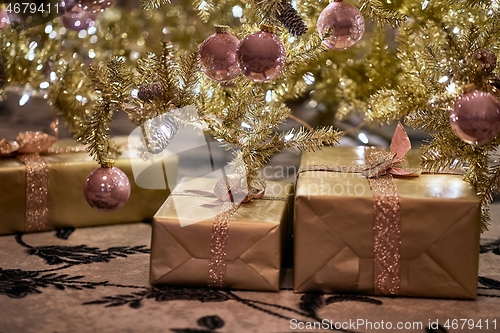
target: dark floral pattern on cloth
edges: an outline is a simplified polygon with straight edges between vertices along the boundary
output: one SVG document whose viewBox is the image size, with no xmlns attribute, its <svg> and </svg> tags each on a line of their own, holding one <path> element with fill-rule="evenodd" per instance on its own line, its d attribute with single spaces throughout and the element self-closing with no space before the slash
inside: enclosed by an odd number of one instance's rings
<svg viewBox="0 0 500 333">
<path fill-rule="evenodd" d="M 224 320 L 220 318 L 220 317 L 216 315 L 206 316 L 199 318 L 197 322 L 198 326 L 203 327 L 203 329 L 195 328 L 173 328 L 169 330 L 176 333 L 215 333 L 221 331 L 216 331 L 217 329 L 222 328 L 225 324 Z"/>
<path fill-rule="evenodd" d="M 336 303 L 347 302 L 363 303 L 369 306 L 382 306 L 384 298 L 355 295 L 326 295 L 322 293 L 311 293 L 297 294 L 297 303 L 293 307 L 258 300 L 247 297 L 252 293 L 242 293 L 225 290 L 202 288 L 188 288 L 164 286 L 146 286 L 113 284 L 108 281 L 87 281 L 84 275 L 73 275 L 62 273 L 67 269 L 77 265 L 87 265 L 95 263 L 107 263 L 115 259 L 150 253 L 146 245 L 110 247 L 103 249 L 86 245 L 64 246 L 57 245 L 43 246 L 32 246 L 23 241 L 23 234 L 19 234 L 14 237 L 18 245 L 23 246 L 25 255 L 41 258 L 50 268 L 38 271 L 0 268 L 0 295 L 18 299 L 41 293 L 48 288 L 59 290 L 88 290 L 107 287 L 120 288 L 128 291 L 104 296 L 81 304 L 85 306 L 103 306 L 107 308 L 126 306 L 131 309 L 139 309 L 149 301 L 159 302 L 186 301 L 209 303 L 235 302 L 266 315 L 282 320 L 285 324 L 293 319 L 303 323 L 322 322 L 321 312 Z M 225 321 L 216 314 L 200 317 L 192 327 L 169 328 L 169 331 L 177 333 L 223 333 L 226 326 Z M 490 277 L 479 276 L 479 289 L 485 292 L 478 294 L 483 297 L 499 297 L 500 281 Z M 481 253 L 499 254 L 500 239 L 481 245 Z M 54 236 L 61 240 L 68 240 L 75 231 L 72 227 L 55 231 Z M 424 327 L 425 332 L 448 332 L 441 326 L 437 328 Z M 334 331 L 352 333 L 357 331 L 330 328 Z"/>
<path fill-rule="evenodd" d="M 106 285 L 107 282 L 90 282 L 80 281 L 85 277 L 81 276 L 69 276 L 65 274 L 58 274 L 51 272 L 23 271 L 18 269 L 0 269 L 0 294 L 8 296 L 12 298 L 22 298 L 27 296 L 30 294 L 38 294 L 42 292 L 41 289 L 52 286 L 60 290 L 71 289 L 77 290 L 88 289 L 94 289 L 98 286 Z"/>
<path fill-rule="evenodd" d="M 479 277 L 479 285 L 478 289 L 485 291 L 500 291 L 500 281 L 491 278 L 480 276 Z M 490 294 L 478 293 L 479 296 L 496 298 L 500 298 L 500 294 Z"/>
<path fill-rule="evenodd" d="M 210 302 L 223 302 L 232 300 L 269 315 L 279 318 L 289 320 L 300 317 L 306 320 L 321 321 L 322 319 L 316 314 L 318 310 L 332 303 L 353 301 L 354 302 L 362 302 L 377 305 L 382 305 L 381 301 L 373 298 L 353 295 L 339 295 L 328 297 L 322 294 L 310 293 L 302 294 L 298 309 L 260 301 L 244 298 L 239 296 L 232 291 L 203 288 L 180 288 L 165 286 L 158 286 L 156 287 L 146 288 L 142 291 L 135 292 L 113 296 L 107 296 L 97 300 L 84 303 L 84 305 L 103 305 L 106 307 L 111 307 L 127 305 L 132 308 L 137 308 L 141 307 L 144 300 L 149 299 L 153 299 L 158 302 L 165 302 L 179 300 L 199 301 L 203 303 Z M 342 332 L 352 332 L 347 330 L 338 330 Z"/>
<path fill-rule="evenodd" d="M 27 244 L 22 240 L 22 234 L 18 234 L 16 237 L 16 241 L 22 246 L 27 248 L 26 252 L 30 255 L 35 255 L 45 260 L 48 265 L 59 265 L 63 264 L 73 266 L 71 265 L 88 264 L 102 262 L 107 262 L 118 257 L 125 258 L 130 255 L 141 253 L 149 254 L 149 250 L 144 245 L 132 247 L 122 246 L 124 247 L 113 247 L 103 250 L 93 247 L 89 247 L 85 245 L 71 246 L 48 246 L 34 247 Z"/>
<path fill-rule="evenodd" d="M 56 237 L 60 239 L 67 240 L 75 230 L 75 228 L 73 227 L 67 227 L 65 228 L 57 229 L 56 232 Z"/>
<path fill-rule="evenodd" d="M 130 255 L 141 253 L 149 253 L 149 250 L 144 245 L 132 247 L 112 247 L 105 250 L 102 250 L 84 245 L 74 246 L 48 246 L 36 247 L 26 244 L 22 239 L 23 234 L 17 234 L 15 237 L 17 243 L 26 248 L 27 255 L 35 255 L 43 259 L 49 265 L 65 265 L 60 267 L 51 269 L 36 271 L 25 271 L 18 269 L 2 269 L 0 266 L 0 295 L 2 294 L 12 298 L 22 298 L 32 294 L 42 293 L 41 289 L 52 286 L 60 290 L 71 289 L 77 290 L 88 289 L 94 289 L 98 286 L 112 286 L 106 281 L 95 282 L 81 281 L 85 276 L 71 276 L 67 274 L 59 274 L 54 272 L 63 270 L 75 265 L 108 262 L 113 259 L 118 258 L 125 258 Z M 63 239 L 67 239 L 75 229 L 69 228 L 62 231 L 56 230 L 55 237 Z"/>
<path fill-rule="evenodd" d="M 500 255 L 500 239 L 497 239 L 497 240 L 490 242 L 480 246 L 480 253 L 486 253 L 490 252 L 497 255 Z"/>
<path fill-rule="evenodd" d="M 313 318 L 319 321 L 321 321 L 317 314 L 317 311 L 327 305 L 339 302 L 345 302 L 349 301 L 362 302 L 371 304 L 376 305 L 383 305 L 381 300 L 370 297 L 354 295 L 335 295 L 327 297 L 322 293 L 306 293 L 301 296 L 301 301 L 299 305 L 299 308 L 308 314 L 310 318 Z"/>
<path fill-rule="evenodd" d="M 479 284 L 478 289 L 479 289 L 478 296 L 492 298 L 500 298 L 500 281 L 490 277 L 480 276 L 478 280 Z M 486 242 L 480 246 L 480 254 L 492 253 L 492 254 L 500 256 L 500 238 L 495 240 Z"/>
<path fill-rule="evenodd" d="M 100 281 L 96 282 L 84 281 L 84 276 L 73 276 L 57 273 L 76 265 L 85 265 L 95 263 L 104 263 L 117 258 L 126 258 L 131 255 L 149 253 L 149 249 L 145 245 L 135 246 L 112 247 L 105 249 L 84 245 L 68 246 L 32 246 L 23 241 L 23 234 L 16 234 L 15 241 L 24 248 L 27 255 L 40 257 L 49 266 L 60 266 L 51 269 L 36 271 L 10 270 L 0 269 L 0 295 L 5 295 L 12 298 L 22 298 L 32 294 L 40 294 L 44 288 L 53 287 L 59 290 L 72 289 L 78 290 L 85 289 L 94 289 L 98 287 L 116 287 L 136 290 L 126 294 L 121 294 L 106 296 L 96 300 L 84 302 L 83 306 L 102 305 L 106 307 L 128 306 L 133 309 L 141 308 L 146 300 L 153 300 L 157 302 L 183 301 L 196 301 L 204 303 L 212 303 L 234 301 L 271 316 L 289 321 L 293 318 L 299 321 L 322 321 L 316 312 L 332 303 L 350 301 L 381 305 L 381 301 L 374 298 L 352 295 L 338 295 L 326 297 L 322 294 L 303 294 L 297 308 L 289 307 L 242 297 L 231 291 L 203 288 L 180 288 L 164 286 L 147 287 L 143 286 L 113 284 L 106 281 Z M 222 319 L 203 317 L 197 324 L 203 328 L 184 328 L 172 329 L 173 332 L 218 332 L 217 329 L 223 327 L 224 323 Z M 74 230 L 57 230 L 54 237 L 68 240 Z M 342 332 L 353 332 L 346 330 L 335 330 Z"/>
<path fill-rule="evenodd" d="M 140 308 L 144 299 L 153 299 L 158 302 L 165 302 L 179 300 L 194 300 L 202 302 L 223 302 L 228 300 L 229 298 L 227 294 L 221 291 L 213 289 L 182 288 L 162 287 L 151 287 L 141 291 L 128 294 L 113 296 L 108 296 L 99 300 L 83 303 L 86 305 L 90 305 L 101 304 L 107 307 L 119 306 L 124 305 L 128 305 L 132 308 Z"/>
</svg>

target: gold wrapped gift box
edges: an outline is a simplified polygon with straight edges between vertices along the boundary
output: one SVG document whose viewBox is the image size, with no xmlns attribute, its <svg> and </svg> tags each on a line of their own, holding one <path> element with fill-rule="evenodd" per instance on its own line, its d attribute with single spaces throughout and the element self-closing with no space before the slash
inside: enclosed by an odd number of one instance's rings
<svg viewBox="0 0 500 333">
<path fill-rule="evenodd" d="M 221 210 L 221 206 L 209 207 L 202 205 L 215 200 L 210 197 L 182 195 L 186 190 L 197 189 L 211 191 L 218 179 L 200 178 L 193 181 L 181 182 L 154 217 L 152 236 L 150 274 L 150 284 L 163 284 L 183 286 L 206 287 L 209 267 L 211 235 L 214 218 Z M 285 234 L 288 215 L 288 205 L 285 201 L 275 200 L 253 200 L 240 206 L 229 222 L 226 252 L 226 266 L 223 288 L 248 290 L 279 291 L 282 254 L 282 244 Z M 266 195 L 288 199 L 293 191 L 293 185 L 274 182 L 267 182 Z"/>
<path fill-rule="evenodd" d="M 458 175 L 432 174 L 423 174 L 419 177 L 405 178 L 394 178 L 401 200 L 401 269 L 400 296 L 475 299 L 477 292 L 480 223 L 480 201 L 473 188 Z M 368 180 L 359 173 L 349 173 L 316 171 L 301 173 L 297 182 L 295 204 L 294 243 L 294 288 L 295 292 L 316 291 L 328 293 L 340 292 L 370 294 L 374 293 L 374 265 L 373 196 Z M 324 149 L 319 153 L 303 153 L 301 165 L 364 165 L 364 148 L 338 147 Z"/>
<path fill-rule="evenodd" d="M 138 222 L 152 217 L 170 193 L 167 184 L 167 179 L 163 177 L 163 167 L 168 174 L 169 179 L 176 179 L 178 159 L 175 155 L 153 164 L 134 156 L 135 152 L 126 150 L 120 158 L 116 160 L 116 166 L 126 173 L 131 185 L 131 192 L 130 197 L 126 204 L 117 210 L 109 212 L 100 211 L 93 208 L 87 203 L 83 193 L 84 183 L 89 173 L 99 166 L 86 152 L 44 155 L 49 167 L 49 218 L 48 225 L 40 231 L 49 230 L 64 227 L 85 227 L 132 222 Z M 0 158 L 0 234 L 7 234 L 25 231 L 26 185 L 26 166 L 16 158 Z M 55 144 L 61 146 L 70 146 L 76 144 L 71 140 L 63 140 Z M 136 172 L 136 177 L 134 177 L 133 167 Z M 161 173 L 161 181 L 157 180 Z M 157 189 L 147 189 L 142 187 L 155 188 Z"/>
</svg>

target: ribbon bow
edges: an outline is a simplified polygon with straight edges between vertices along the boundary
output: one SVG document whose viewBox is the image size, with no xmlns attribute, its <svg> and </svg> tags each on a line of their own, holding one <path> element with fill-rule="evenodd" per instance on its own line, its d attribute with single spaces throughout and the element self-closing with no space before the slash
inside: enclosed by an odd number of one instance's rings
<svg viewBox="0 0 500 333">
<path fill-rule="evenodd" d="M 58 137 L 41 132 L 22 132 L 18 134 L 16 141 L 9 141 L 5 139 L 0 139 L 0 157 L 16 156 L 22 162 L 26 165 L 26 209 L 25 232 L 43 230 L 47 226 L 49 217 L 49 197 L 48 193 L 49 189 L 49 172 L 47 162 L 38 154 L 48 150 L 56 141 Z M 50 127 L 57 128 L 57 120 Z M 57 134 L 56 128 L 55 133 Z"/>
<path fill-rule="evenodd" d="M 370 161 L 363 169 L 362 174 L 368 178 L 375 178 L 387 174 L 391 174 L 397 176 L 413 177 L 421 175 L 421 170 L 413 168 L 401 168 L 397 166 L 404 162 L 407 154 L 411 149 L 411 143 L 409 138 L 401 123 L 398 123 L 392 139 L 389 152 L 378 150 L 371 152 Z"/>
<path fill-rule="evenodd" d="M 258 179 L 258 184 L 261 189 L 245 186 L 243 177 L 237 174 L 229 174 L 231 175 L 226 175 L 219 180 L 214 187 L 213 192 L 194 190 L 189 190 L 188 192 L 209 196 L 213 196 L 217 197 L 217 200 L 203 204 L 209 206 L 221 206 L 224 202 L 236 204 L 245 203 L 255 199 L 263 199 L 265 192 L 265 183 L 263 179 Z"/>
<path fill-rule="evenodd" d="M 0 156 L 10 156 L 22 154 L 34 154 L 46 152 L 57 140 L 57 137 L 41 132 L 20 132 L 15 141 L 9 141 L 5 139 L 0 139 Z"/>
</svg>

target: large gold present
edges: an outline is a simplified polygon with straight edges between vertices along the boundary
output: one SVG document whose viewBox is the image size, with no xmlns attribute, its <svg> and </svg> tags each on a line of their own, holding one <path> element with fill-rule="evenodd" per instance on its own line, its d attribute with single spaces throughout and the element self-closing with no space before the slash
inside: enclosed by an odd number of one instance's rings
<svg viewBox="0 0 500 333">
<path fill-rule="evenodd" d="M 84 227 L 142 221 L 152 218 L 154 214 L 169 195 L 169 186 L 173 187 L 176 183 L 169 184 L 164 174 L 168 174 L 168 179 L 173 180 L 177 179 L 177 168 L 178 160 L 177 156 L 171 156 L 155 163 L 143 160 L 137 156 L 137 152 L 133 150 L 126 150 L 116 161 L 116 166 L 126 173 L 131 185 L 131 192 L 129 200 L 121 208 L 110 212 L 100 211 L 93 208 L 86 201 L 83 190 L 85 181 L 90 172 L 99 166 L 86 152 L 42 155 L 48 165 L 48 220 L 45 225 L 27 226 L 26 209 L 26 191 L 27 187 L 26 178 L 26 165 L 15 157 L 7 158 L 0 158 L 0 234 L 6 234 L 29 231 L 42 231 L 65 227 Z M 61 140 L 53 146 L 70 147 L 77 145 L 71 140 Z"/>
<path fill-rule="evenodd" d="M 323 149 L 320 153 L 303 153 L 301 165 L 342 166 L 345 172 L 328 172 L 324 171 L 304 172 L 298 176 L 295 201 L 294 244 L 294 288 L 296 292 L 315 291 L 330 293 L 339 292 L 373 294 L 376 281 L 374 273 L 374 197 L 368 179 L 360 173 L 354 173 L 349 170 L 365 163 L 365 148 L 339 147 Z M 423 174 L 419 177 L 405 178 L 394 178 L 400 200 L 400 246 L 399 295 L 424 297 L 476 299 L 477 289 L 481 202 L 472 186 L 462 180 L 462 176 L 447 174 Z"/>
<path fill-rule="evenodd" d="M 214 198 L 197 195 L 186 195 L 186 190 L 199 189 L 212 191 L 218 179 L 214 178 L 200 178 L 180 183 L 154 217 L 152 234 L 150 276 L 150 284 L 164 284 L 181 286 L 206 287 L 209 273 L 209 264 L 211 252 L 212 231 L 215 217 L 222 211 L 220 206 L 206 206 L 207 203 L 213 202 Z M 228 227 L 223 288 L 250 290 L 279 291 L 282 259 L 282 247 L 286 231 L 289 207 L 287 201 L 293 193 L 293 185 L 268 181 L 266 189 L 266 197 L 241 204 L 230 220 Z"/>
</svg>

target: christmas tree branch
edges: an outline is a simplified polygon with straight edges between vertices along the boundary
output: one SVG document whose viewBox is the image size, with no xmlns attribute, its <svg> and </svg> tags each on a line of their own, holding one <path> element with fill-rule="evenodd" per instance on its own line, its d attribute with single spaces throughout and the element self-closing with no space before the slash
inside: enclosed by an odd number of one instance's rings
<svg viewBox="0 0 500 333">
<path fill-rule="evenodd" d="M 320 149 L 321 146 L 337 144 L 343 135 L 341 131 L 337 130 L 330 126 L 331 127 L 322 127 L 311 130 L 307 130 L 303 128 L 297 129 L 299 130 L 294 129 L 282 134 L 283 148 L 297 151 L 315 151 Z"/>
<path fill-rule="evenodd" d="M 127 102 L 130 94 L 130 88 L 132 84 L 132 76 L 125 71 L 123 60 L 117 58 L 113 58 L 108 63 L 106 67 L 97 67 L 91 66 L 88 72 L 88 76 L 93 85 L 98 98 L 88 118 L 83 125 L 85 129 L 79 139 L 83 144 L 87 145 L 87 149 L 90 154 L 103 167 L 114 165 L 114 161 L 110 157 L 113 149 L 109 141 L 109 125 L 112 120 L 113 111 Z"/>
<path fill-rule="evenodd" d="M 70 128 L 75 138 L 83 137 L 85 128 L 83 124 L 84 120 L 87 116 L 85 110 L 90 101 L 88 82 L 86 82 L 86 78 L 83 74 L 83 64 L 79 63 L 69 63 L 63 62 L 56 70 L 59 79 L 51 85 L 49 90 L 50 102 L 56 110 L 58 114 L 62 116 Z M 80 100 L 76 100 L 74 93 L 74 87 L 79 87 Z"/>
<path fill-rule="evenodd" d="M 141 3 L 141 8 L 144 10 L 158 9 L 159 8 L 162 6 L 167 4 L 171 2 L 168 0 L 142 0 Z"/>
<path fill-rule="evenodd" d="M 373 19 L 376 24 L 380 27 L 389 26 L 395 28 L 399 26 L 407 19 L 406 16 L 396 11 L 385 9 L 381 1 L 377 0 L 362 0 L 360 8 L 361 13 Z"/>
<path fill-rule="evenodd" d="M 199 76 L 198 53 L 193 53 L 185 56 L 181 56 L 179 63 L 180 68 L 179 75 L 180 73 L 181 82 L 177 98 L 179 105 L 187 105 L 194 104 L 196 96 L 195 89 L 199 81 Z"/>
</svg>

